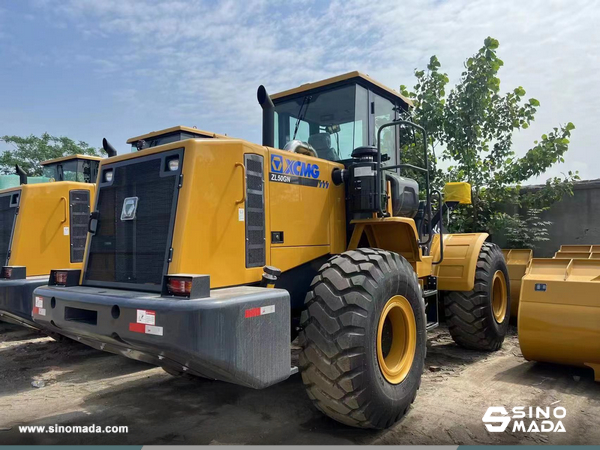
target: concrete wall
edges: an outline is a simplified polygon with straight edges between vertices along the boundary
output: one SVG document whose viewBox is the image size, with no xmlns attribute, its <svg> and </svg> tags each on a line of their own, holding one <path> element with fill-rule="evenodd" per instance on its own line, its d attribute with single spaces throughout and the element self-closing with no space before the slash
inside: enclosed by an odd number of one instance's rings
<svg viewBox="0 0 600 450">
<path fill-rule="evenodd" d="M 574 195 L 565 197 L 550 208 L 542 213 L 541 219 L 553 222 L 548 229 L 550 241 L 540 242 L 534 251 L 535 257 L 552 257 L 561 245 L 600 244 L 600 180 L 591 180 L 589 181 L 580 181 L 574 185 Z M 535 189 L 534 185 L 526 189 Z"/>
</svg>

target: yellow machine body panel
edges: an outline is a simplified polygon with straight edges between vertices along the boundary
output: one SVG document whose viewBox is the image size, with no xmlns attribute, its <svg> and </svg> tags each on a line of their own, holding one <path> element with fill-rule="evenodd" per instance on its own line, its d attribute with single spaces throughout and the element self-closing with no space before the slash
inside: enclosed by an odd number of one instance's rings
<svg viewBox="0 0 600 450">
<path fill-rule="evenodd" d="M 139 136 L 133 137 L 127 140 L 126 143 L 130 144 L 140 140 L 144 140 L 153 138 L 157 136 L 180 131 L 201 135 L 210 138 L 228 138 L 227 136 L 207 131 L 197 129 L 192 127 L 182 126 L 176 126 L 165 129 L 153 131 Z"/>
<path fill-rule="evenodd" d="M 522 279 L 526 272 L 533 257 L 533 251 L 530 249 L 502 249 L 507 265 L 510 282 L 511 312 L 511 317 L 517 317 Z"/>
<path fill-rule="evenodd" d="M 355 227 L 348 246 L 348 250 L 357 249 L 362 238 L 365 234 L 369 246 L 389 250 L 400 254 L 410 262 L 420 278 L 432 275 L 438 277 L 438 286 L 439 290 L 468 291 L 473 290 L 477 262 L 481 248 L 488 234 L 484 233 L 449 234 L 444 236 L 444 257 L 441 264 L 432 264 L 440 259 L 440 246 L 439 235 L 434 235 L 431 247 L 431 255 L 423 256 L 418 244 L 419 238 L 414 219 L 399 217 L 388 217 L 356 220 L 351 221 Z"/>
<path fill-rule="evenodd" d="M 13 233 L 10 257 L 8 265 L 17 266 L 26 266 L 27 276 L 45 275 L 50 273 L 51 269 L 61 268 L 70 269 L 79 269 L 82 265 L 81 261 L 71 262 L 71 243 L 70 210 L 69 203 L 71 190 L 85 190 L 90 192 L 90 202 L 94 198 L 95 184 L 63 181 L 57 182 L 23 185 L 11 190 L 16 191 L 21 190 L 20 202 Z"/>
<path fill-rule="evenodd" d="M 438 279 L 438 289 L 452 291 L 469 291 L 473 289 L 478 258 L 483 244 L 489 235 L 486 233 L 466 233 L 462 234 L 443 234 L 444 250 L 444 256 L 441 264 L 433 266 L 433 273 Z M 438 261 L 440 257 L 439 235 L 435 235 L 431 247 L 431 254 L 434 261 Z"/>
<path fill-rule="evenodd" d="M 330 176 L 334 167 L 343 168 L 343 165 L 325 160 L 271 148 L 236 139 L 190 139 L 118 156 L 103 162 L 100 169 L 108 164 L 184 147 L 183 181 L 178 200 L 172 241 L 173 255 L 168 270 L 169 274 L 185 273 L 210 274 L 212 288 L 254 283 L 262 280 L 263 266 L 246 268 L 246 247 L 240 244 L 246 242 L 247 175 L 243 155 L 260 155 L 263 159 L 266 265 L 273 265 L 284 271 L 294 268 L 324 255 L 344 252 L 346 242 L 344 185 L 335 186 Z M 282 242 L 271 242 L 272 231 L 282 236 Z"/>
<path fill-rule="evenodd" d="M 378 218 L 354 220 L 352 222 L 355 226 L 353 233 L 348 246 L 348 250 L 352 250 L 358 248 L 362 235 L 366 235 L 370 247 L 380 248 L 392 251 L 401 255 L 414 265 L 416 263 L 421 261 L 421 253 L 418 246 L 418 234 L 414 220 L 409 218 L 399 217 L 389 217 L 387 218 Z"/>
<path fill-rule="evenodd" d="M 600 261 L 585 259 L 535 259 L 531 261 L 529 272 L 523 277 L 518 316 L 518 335 L 522 353 L 526 359 L 570 365 L 591 367 L 595 372 L 595 381 L 600 381 Z"/>
<path fill-rule="evenodd" d="M 43 166 L 60 162 L 69 161 L 79 159 L 94 161 L 102 161 L 103 157 L 87 155 L 79 154 L 73 154 L 75 155 L 70 155 L 48 160 L 41 162 L 42 167 Z"/>
</svg>

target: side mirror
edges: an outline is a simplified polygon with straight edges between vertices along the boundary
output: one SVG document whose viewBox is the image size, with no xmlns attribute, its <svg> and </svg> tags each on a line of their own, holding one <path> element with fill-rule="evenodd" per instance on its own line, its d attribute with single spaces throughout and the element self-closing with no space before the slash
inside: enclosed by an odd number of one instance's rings
<svg viewBox="0 0 600 450">
<path fill-rule="evenodd" d="M 90 216 L 88 224 L 88 232 L 92 234 L 95 234 L 97 230 L 98 221 L 99 217 L 99 211 L 95 211 L 90 214 Z"/>
<path fill-rule="evenodd" d="M 448 182 L 444 187 L 444 203 L 465 204 L 471 204 L 471 184 L 464 182 Z"/>
</svg>

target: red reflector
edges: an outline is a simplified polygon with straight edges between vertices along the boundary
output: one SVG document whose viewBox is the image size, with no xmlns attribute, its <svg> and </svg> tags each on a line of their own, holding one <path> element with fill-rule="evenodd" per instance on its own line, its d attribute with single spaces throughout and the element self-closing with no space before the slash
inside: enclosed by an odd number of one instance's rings
<svg viewBox="0 0 600 450">
<path fill-rule="evenodd" d="M 261 315 L 261 309 L 260 307 L 256 307 L 256 308 L 249 309 L 245 311 L 245 318 L 247 318 L 256 317 Z"/>
<path fill-rule="evenodd" d="M 173 278 L 169 278 L 167 282 L 167 287 L 168 293 L 172 295 L 189 296 L 191 292 L 192 284 L 192 279 Z"/>
<path fill-rule="evenodd" d="M 55 272 L 55 280 L 56 284 L 61 285 L 66 285 L 67 281 L 67 272 Z"/>
<path fill-rule="evenodd" d="M 12 275 L 12 268 L 10 267 L 4 267 L 2 270 L 2 278 L 5 278 L 10 279 Z"/>
<path fill-rule="evenodd" d="M 145 333 L 145 329 L 146 325 L 141 323 L 130 323 L 129 326 L 129 330 L 133 332 L 144 333 Z"/>
</svg>

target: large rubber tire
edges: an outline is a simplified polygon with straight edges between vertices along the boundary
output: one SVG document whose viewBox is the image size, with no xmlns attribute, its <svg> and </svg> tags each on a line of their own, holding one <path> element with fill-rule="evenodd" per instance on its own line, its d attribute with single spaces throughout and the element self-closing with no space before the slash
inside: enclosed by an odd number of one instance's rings
<svg viewBox="0 0 600 450">
<path fill-rule="evenodd" d="M 378 249 L 358 249 L 335 256 L 322 266 L 313 281 L 305 302 L 307 309 L 303 312 L 299 342 L 302 350 L 300 354 L 300 367 L 302 378 L 309 396 L 318 409 L 336 421 L 355 427 L 383 429 L 393 425 L 405 415 L 415 398 L 420 385 L 426 351 L 426 319 L 424 302 L 416 274 L 410 264 L 398 254 Z M 378 361 L 377 342 L 380 318 L 385 305 L 393 296 L 403 296 L 409 303 L 413 313 L 416 332 L 414 357 L 403 380 L 397 384 L 390 383 L 383 374 Z"/>
<path fill-rule="evenodd" d="M 486 242 L 482 246 L 477 263 L 474 290 L 466 292 L 453 291 L 445 293 L 444 304 L 445 314 L 451 336 L 457 344 L 468 349 L 488 351 L 495 351 L 501 348 L 509 326 L 510 314 L 510 288 L 508 271 L 502 251 L 496 244 Z M 495 318 L 492 302 L 493 282 L 496 271 L 501 271 L 504 276 L 506 291 L 506 311 L 503 319 L 499 321 Z"/>
</svg>

